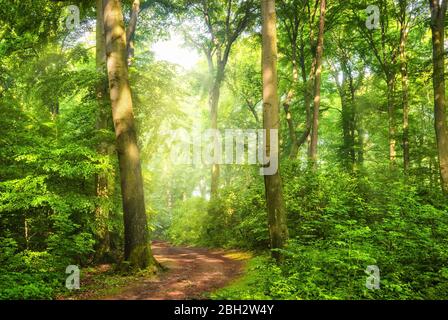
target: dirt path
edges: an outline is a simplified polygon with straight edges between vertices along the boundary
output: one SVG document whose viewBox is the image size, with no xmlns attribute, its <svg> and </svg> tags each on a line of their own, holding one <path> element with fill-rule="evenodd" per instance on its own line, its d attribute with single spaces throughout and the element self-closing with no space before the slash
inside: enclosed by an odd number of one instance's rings
<svg viewBox="0 0 448 320">
<path fill-rule="evenodd" d="M 179 247 L 174 247 L 165 242 L 154 241 L 152 246 L 154 255 L 161 264 L 168 267 L 168 271 L 163 272 L 155 278 L 145 280 L 140 284 L 132 286 L 117 295 L 107 297 L 104 299 L 117 300 L 157 300 L 172 299 L 176 300 L 191 299 L 202 299 L 204 293 L 211 292 L 224 286 L 234 279 L 241 275 L 243 268 L 244 260 L 232 258 L 232 253 L 221 251 L 217 251 L 201 248 Z"/>
</svg>

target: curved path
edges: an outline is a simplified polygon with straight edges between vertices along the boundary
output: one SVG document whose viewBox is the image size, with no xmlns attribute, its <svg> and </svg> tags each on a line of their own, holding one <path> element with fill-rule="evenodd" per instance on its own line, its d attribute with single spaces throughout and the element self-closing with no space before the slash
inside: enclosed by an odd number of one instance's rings
<svg viewBox="0 0 448 320">
<path fill-rule="evenodd" d="M 175 300 L 194 299 L 199 299 L 204 298 L 202 294 L 210 292 L 223 287 L 242 273 L 244 260 L 231 258 L 232 254 L 219 250 L 212 250 L 203 248 L 183 247 L 174 247 L 165 242 L 153 241 L 153 253 L 156 259 L 164 266 L 168 267 L 168 270 L 160 273 L 157 277 L 144 280 L 140 284 L 131 286 L 119 294 L 104 298 L 112 300 L 158 300 L 171 299 Z"/>
</svg>

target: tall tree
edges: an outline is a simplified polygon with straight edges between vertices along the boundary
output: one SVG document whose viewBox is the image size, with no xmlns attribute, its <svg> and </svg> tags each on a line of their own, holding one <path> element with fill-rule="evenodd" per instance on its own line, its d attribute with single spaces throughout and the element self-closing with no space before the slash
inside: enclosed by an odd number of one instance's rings
<svg viewBox="0 0 448 320">
<path fill-rule="evenodd" d="M 309 0 L 280 0 L 278 13 L 281 28 L 286 34 L 287 43 L 284 54 L 289 58 L 291 65 L 291 82 L 283 104 L 288 127 L 291 146 L 289 154 L 290 159 L 296 158 L 300 148 L 306 141 L 309 136 L 311 129 L 311 99 L 314 75 L 315 61 L 315 51 L 313 26 L 315 15 L 317 8 L 311 9 Z M 293 101 L 296 99 L 296 94 L 299 84 L 299 71 L 300 71 L 303 90 L 302 90 L 305 113 L 305 127 L 302 133 L 298 135 L 296 130 L 298 126 L 295 123 L 292 110 Z M 307 66 L 307 43 L 311 52 L 309 55 L 313 57 L 310 69 L 310 74 L 308 77 Z M 305 28 L 309 23 L 309 43 L 305 41 Z"/>
<path fill-rule="evenodd" d="M 221 87 L 225 74 L 225 70 L 233 44 L 252 22 L 255 17 L 256 8 L 254 0 L 249 0 L 241 2 L 233 0 L 218 1 L 208 0 L 188 0 L 187 5 L 193 16 L 199 16 L 204 23 L 207 36 L 188 34 L 188 40 L 195 46 L 204 53 L 207 58 L 211 82 L 209 92 L 210 123 L 212 129 L 218 129 L 218 110 Z M 219 183 L 220 169 L 218 164 L 213 164 L 211 174 L 211 198 L 213 199 L 217 194 Z"/>
<path fill-rule="evenodd" d="M 319 33 L 317 39 L 316 58 L 316 62 L 314 82 L 314 97 L 313 118 L 311 135 L 310 154 L 310 160 L 314 166 L 317 164 L 317 150 L 318 138 L 319 116 L 321 88 L 322 57 L 323 55 L 324 32 L 325 26 L 326 0 L 321 0 L 320 5 Z"/>
<path fill-rule="evenodd" d="M 339 154 L 341 163 L 348 171 L 352 171 L 357 164 L 359 169 L 362 165 L 363 144 L 362 133 L 361 113 L 356 102 L 356 95 L 363 83 L 365 66 L 357 53 L 353 42 L 348 43 L 346 40 L 352 32 L 347 26 L 342 26 L 338 29 L 334 30 L 331 34 L 332 43 L 330 48 L 331 56 L 327 60 L 330 65 L 331 73 L 334 79 L 339 95 L 341 103 L 341 113 L 342 143 L 339 150 Z"/>
<path fill-rule="evenodd" d="M 99 78 L 96 88 L 96 95 L 98 106 L 98 112 L 96 124 L 96 128 L 101 135 L 101 140 L 98 145 L 97 149 L 98 153 L 104 156 L 110 155 L 113 151 L 113 147 L 108 141 L 107 137 L 103 137 L 104 132 L 107 132 L 111 126 L 110 120 L 111 116 L 109 107 L 107 71 L 106 68 L 106 50 L 104 29 L 103 8 L 103 0 L 96 0 L 96 67 Z M 101 173 L 96 175 L 96 194 L 98 198 L 98 204 L 96 210 L 96 226 L 97 244 L 96 257 L 98 261 L 106 258 L 110 250 L 110 238 L 108 225 L 109 215 L 109 207 L 107 203 L 110 195 L 109 174 L 105 173 Z"/>
<path fill-rule="evenodd" d="M 134 55 L 134 41 L 137 24 L 138 17 L 140 10 L 140 0 L 134 0 L 132 6 L 130 16 L 130 18 L 126 32 L 126 50 L 128 65 L 132 64 L 132 59 Z"/>
<path fill-rule="evenodd" d="M 110 98 L 112 107 L 112 116 L 114 124 L 116 137 L 116 144 L 120 171 L 122 200 L 124 215 L 125 237 L 125 260 L 129 261 L 133 267 L 144 268 L 153 263 L 153 259 L 148 239 L 148 228 L 144 197 L 143 181 L 140 160 L 140 154 L 137 142 L 137 137 L 133 112 L 133 105 L 128 76 L 126 46 L 126 34 L 120 0 L 103 0 L 103 11 L 106 45 L 107 67 L 109 83 Z"/>
<path fill-rule="evenodd" d="M 439 166 L 442 190 L 448 195 L 448 132 L 446 106 L 445 79 L 445 66 L 444 62 L 445 52 L 444 47 L 445 43 L 444 41 L 445 23 L 448 0 L 429 0 L 431 12 L 431 25 L 432 35 L 433 57 L 433 77 L 434 99 L 434 112 L 435 128 L 439 161 Z"/>
<path fill-rule="evenodd" d="M 408 66 L 406 48 L 409 32 L 409 18 L 407 14 L 408 6 L 408 0 L 399 1 L 400 10 L 399 11 L 400 37 L 400 67 L 402 87 L 402 99 L 403 119 L 402 123 L 403 129 L 402 141 L 403 147 L 403 168 L 405 172 L 408 172 L 410 165 L 409 142 L 409 89 L 408 70 Z"/>
<path fill-rule="evenodd" d="M 378 24 L 378 30 L 375 28 L 370 29 L 366 28 L 365 19 L 358 16 L 359 28 L 360 33 L 365 37 L 369 46 L 372 51 L 380 71 L 386 83 L 387 89 L 386 89 L 388 121 L 388 134 L 389 156 L 389 162 L 391 169 L 396 167 L 397 150 L 396 152 L 397 144 L 396 109 L 396 83 L 398 72 L 398 66 L 397 61 L 400 49 L 399 42 L 399 38 L 394 27 L 396 25 L 391 23 L 391 17 L 394 15 L 395 5 L 394 1 L 388 0 L 380 0 L 377 4 L 380 10 L 380 14 Z M 356 11 L 359 6 L 355 5 Z"/>
<path fill-rule="evenodd" d="M 263 123 L 266 133 L 265 154 L 271 161 L 275 158 L 278 163 L 278 149 L 271 146 L 270 141 L 271 129 L 279 130 L 279 102 L 277 88 L 278 84 L 277 73 L 277 45 L 276 22 L 275 0 L 262 0 L 262 68 L 263 90 Z M 282 183 L 278 166 L 277 171 L 272 175 L 264 175 L 269 230 L 270 234 L 271 249 L 275 249 L 282 248 L 287 240 L 288 236 L 288 231 L 286 221 L 286 214 L 283 196 Z M 278 261 L 281 260 L 281 255 L 278 251 L 273 251 L 273 255 Z"/>
</svg>

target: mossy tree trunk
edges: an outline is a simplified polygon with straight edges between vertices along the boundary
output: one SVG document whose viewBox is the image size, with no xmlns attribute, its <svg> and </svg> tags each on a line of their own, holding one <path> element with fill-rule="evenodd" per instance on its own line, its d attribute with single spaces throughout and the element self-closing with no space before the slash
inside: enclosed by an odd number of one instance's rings
<svg viewBox="0 0 448 320">
<path fill-rule="evenodd" d="M 107 76 L 106 65 L 106 53 L 103 14 L 103 0 L 96 0 L 96 67 L 99 78 L 96 88 L 96 97 L 98 105 L 98 112 L 96 122 L 96 128 L 100 136 L 100 141 L 97 147 L 98 153 L 103 156 L 110 156 L 114 148 L 108 142 L 107 137 L 104 137 L 104 133 L 111 128 L 111 117 L 109 105 Z M 110 217 L 110 208 L 109 201 L 111 193 L 110 182 L 110 173 L 101 173 L 96 175 L 96 194 L 98 201 L 95 211 L 96 249 L 95 260 L 99 262 L 106 261 L 110 255 L 110 234 L 108 224 Z"/>
<path fill-rule="evenodd" d="M 274 148 L 270 143 L 270 129 L 279 130 L 279 99 L 277 89 L 278 84 L 277 73 L 277 46 L 276 21 L 275 0 L 262 0 L 262 16 L 263 20 L 262 29 L 262 68 L 263 90 L 263 122 L 267 137 L 266 136 L 265 155 L 271 159 L 277 158 L 278 163 L 278 148 Z M 268 219 L 268 224 L 270 236 L 271 249 L 279 249 L 284 246 L 288 238 L 288 231 L 286 221 L 286 215 L 282 187 L 282 182 L 278 168 L 274 174 L 264 176 Z M 277 251 L 273 251 L 273 257 L 278 261 L 282 261 L 282 255 Z"/>
<path fill-rule="evenodd" d="M 142 172 L 134 118 L 131 91 L 128 76 L 126 42 L 126 34 L 120 0 L 104 0 L 103 4 L 107 65 L 110 97 L 112 108 L 112 116 L 114 124 L 116 137 L 116 145 L 119 163 L 122 199 L 124 216 L 125 242 L 124 258 L 135 268 L 146 268 L 154 262 L 152 255 L 148 237 L 148 227 L 145 206 Z"/>
<path fill-rule="evenodd" d="M 314 168 L 317 164 L 317 155 L 318 139 L 319 117 L 321 96 L 321 83 L 322 61 L 323 52 L 324 34 L 325 23 L 326 5 L 326 0 L 321 0 L 320 7 L 320 11 L 319 32 L 317 41 L 316 58 L 316 65 L 314 81 L 314 99 L 313 118 L 311 134 L 310 155 L 310 162 Z"/>
<path fill-rule="evenodd" d="M 430 0 L 431 16 L 432 41 L 433 47 L 433 76 L 434 98 L 434 114 L 436 136 L 437 144 L 442 191 L 448 196 L 448 132 L 446 108 L 445 80 L 444 47 L 445 18 L 447 9 L 447 0 Z"/>
</svg>

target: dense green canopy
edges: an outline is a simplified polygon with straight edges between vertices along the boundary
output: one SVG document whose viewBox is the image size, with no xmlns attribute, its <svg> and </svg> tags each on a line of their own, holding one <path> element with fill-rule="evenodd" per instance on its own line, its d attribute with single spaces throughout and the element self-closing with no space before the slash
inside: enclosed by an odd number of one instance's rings
<svg viewBox="0 0 448 320">
<path fill-rule="evenodd" d="M 203 0 L 104 1 L 121 4 L 126 31 L 132 30 L 133 16 L 136 20 L 135 35 L 123 39 L 135 49 L 119 67 L 129 73 L 133 117 L 122 118 L 112 113 L 114 81 L 110 79 L 114 39 L 98 33 L 98 8 L 94 1 L 0 0 L 0 299 L 50 299 L 71 293 L 65 288 L 66 266 L 75 265 L 88 269 L 104 263 L 115 265 L 117 270 L 135 271 L 124 251 L 129 232 L 123 186 L 138 180 L 138 174 L 123 182 L 124 170 L 116 148 L 120 120 L 135 121 L 142 173 L 149 238 L 196 246 L 244 249 L 255 253 L 241 282 L 212 294 L 213 298 L 256 299 L 448 299 L 448 135 L 445 94 L 447 83 L 446 1 L 368 1 L 276 0 L 276 36 L 279 109 L 279 184 L 273 193 L 282 196 L 289 239 L 277 247 L 272 239 L 272 220 L 267 209 L 273 206 L 258 164 L 223 164 L 213 166 L 202 161 L 180 164 L 173 132 L 182 130 L 195 137 L 209 128 L 244 130 L 268 128 L 266 100 L 266 64 L 261 64 L 266 17 L 262 19 L 261 3 L 265 1 Z M 381 290 L 366 289 L 366 267 L 374 265 L 381 270 Z M 68 4 L 80 8 L 80 26 L 67 30 Z M 317 134 L 317 161 L 310 150 L 313 132 Z M 171 59 L 173 49 L 187 54 L 184 58 Z M 377 5 L 379 16 L 365 9 L 371 4 Z M 187 59 L 194 59 L 194 67 L 182 66 Z M 323 52 L 320 69 L 318 55 L 320 42 Z"/>
</svg>

